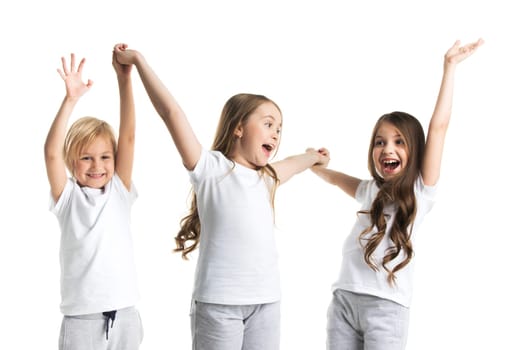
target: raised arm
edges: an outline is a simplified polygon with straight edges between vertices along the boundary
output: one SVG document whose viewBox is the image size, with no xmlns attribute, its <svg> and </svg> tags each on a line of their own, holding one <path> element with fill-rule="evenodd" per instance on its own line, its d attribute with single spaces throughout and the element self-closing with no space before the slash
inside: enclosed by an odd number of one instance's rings
<svg viewBox="0 0 525 350">
<path fill-rule="evenodd" d="M 195 135 L 183 111 L 177 102 L 152 69 L 139 51 L 127 49 L 126 44 L 118 44 L 115 51 L 117 61 L 121 64 L 128 65 L 135 65 L 148 95 L 153 105 L 158 113 L 165 123 L 180 154 L 184 165 L 189 170 L 193 170 L 200 156 L 202 147 Z"/>
<path fill-rule="evenodd" d="M 454 80 L 456 65 L 474 53 L 479 46 L 483 44 L 483 39 L 477 41 L 460 47 L 460 42 L 456 41 L 452 47 L 445 54 L 442 80 L 434 111 L 431 119 L 429 125 L 422 168 L 422 174 L 423 182 L 427 185 L 435 185 L 439 179 L 444 142 L 450 119 L 452 107 Z"/>
<path fill-rule="evenodd" d="M 90 79 L 86 84 L 82 80 L 82 71 L 85 61 L 83 57 L 77 68 L 75 60 L 75 55 L 71 53 L 71 61 L 69 67 L 64 57 L 61 58 L 62 64 L 62 69 L 56 69 L 64 81 L 66 88 L 66 95 L 63 100 L 46 138 L 44 149 L 47 174 L 51 189 L 51 195 L 56 202 L 62 193 L 67 179 L 66 168 L 62 153 L 66 130 L 68 121 L 76 104 L 82 95 L 90 89 L 93 83 Z"/>
<path fill-rule="evenodd" d="M 279 179 L 281 185 L 295 175 L 317 164 L 319 166 L 327 166 L 329 159 L 329 151 L 323 148 L 315 151 L 313 148 L 309 148 L 302 154 L 291 156 L 271 164 L 275 170 Z"/>
<path fill-rule="evenodd" d="M 316 165 L 316 166 L 311 167 L 312 172 L 313 172 L 328 183 L 336 186 L 355 199 L 356 191 L 358 186 L 361 181 L 361 179 L 356 178 L 343 173 L 321 166 Z"/>
<path fill-rule="evenodd" d="M 120 100 L 120 118 L 118 142 L 116 161 L 115 168 L 118 175 L 128 190 L 131 189 L 135 139 L 135 130 L 136 126 L 135 117 L 135 108 L 133 96 L 131 77 L 131 71 L 133 66 L 122 64 L 117 61 L 115 52 L 118 50 L 126 50 L 126 45 L 117 45 L 114 47 L 112 63 L 117 75 L 117 79 L 118 83 Z"/>
</svg>

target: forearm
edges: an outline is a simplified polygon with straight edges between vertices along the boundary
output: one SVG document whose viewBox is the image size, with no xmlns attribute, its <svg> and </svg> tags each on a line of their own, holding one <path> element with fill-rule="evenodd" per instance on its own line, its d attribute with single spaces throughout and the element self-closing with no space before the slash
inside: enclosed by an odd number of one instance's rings
<svg viewBox="0 0 525 350">
<path fill-rule="evenodd" d="M 291 170 L 293 173 L 293 175 L 302 172 L 307 169 L 310 168 L 319 162 L 319 156 L 317 153 L 309 152 L 304 153 L 295 155 L 285 158 L 284 162 L 285 161 L 289 162 Z"/>
<path fill-rule="evenodd" d="M 361 180 L 359 179 L 337 171 L 318 166 L 311 167 L 311 169 L 315 174 L 325 181 L 330 184 L 338 187 L 350 196 L 355 197 L 356 190 Z"/>
<path fill-rule="evenodd" d="M 188 170 L 192 170 L 199 159 L 202 148 L 184 112 L 175 99 L 143 57 L 142 55 L 138 54 L 135 63 L 138 72 L 147 93 L 154 107 L 165 123 L 176 146 L 182 158 L 183 164 Z"/>
<path fill-rule="evenodd" d="M 445 64 L 441 85 L 433 114 L 429 124 L 426 140 L 425 151 L 421 171 L 425 185 L 433 185 L 437 182 L 439 177 L 443 150 L 446 135 L 452 111 L 453 87 L 454 83 L 455 64 Z"/>
<path fill-rule="evenodd" d="M 44 149 L 46 159 L 51 158 L 61 158 L 62 154 L 63 144 L 67 128 L 67 123 L 78 100 L 78 98 L 65 96 L 63 100 L 46 138 Z"/>
<path fill-rule="evenodd" d="M 118 76 L 118 78 L 120 101 L 120 118 L 116 164 L 116 171 L 124 184 L 128 190 L 131 189 L 133 162 L 134 158 L 135 136 L 136 121 L 135 108 L 131 80 L 129 75 Z"/>
<path fill-rule="evenodd" d="M 63 101 L 55 118 L 51 126 L 46 139 L 44 148 L 45 154 L 45 161 L 48 180 L 51 188 L 51 192 L 52 196 L 55 201 L 59 198 L 66 182 L 66 176 L 65 163 L 62 155 L 67 123 L 78 100 L 78 97 L 70 97 L 66 96 Z"/>
<path fill-rule="evenodd" d="M 131 80 L 129 76 L 119 77 L 118 82 L 119 87 L 120 103 L 120 114 L 119 135 L 119 139 L 124 138 L 128 140 L 128 142 L 133 142 L 134 140 L 136 124 L 136 116 L 134 99 Z"/>
<path fill-rule="evenodd" d="M 456 64 L 445 64 L 441 83 L 435 107 L 430 123 L 429 131 L 438 130 L 447 130 L 451 116 L 453 100 L 454 79 Z"/>
<path fill-rule="evenodd" d="M 139 55 L 135 63 L 136 67 L 145 89 L 153 105 L 157 112 L 164 121 L 171 116 L 183 114 L 182 110 L 175 99 L 160 79 L 149 65 L 143 56 Z"/>
<path fill-rule="evenodd" d="M 313 152 L 305 152 L 305 153 L 292 156 L 286 158 L 273 164 L 272 165 L 276 171 L 279 178 L 281 184 L 285 182 L 295 175 L 302 172 L 307 169 L 319 162 L 319 155 Z"/>
</svg>

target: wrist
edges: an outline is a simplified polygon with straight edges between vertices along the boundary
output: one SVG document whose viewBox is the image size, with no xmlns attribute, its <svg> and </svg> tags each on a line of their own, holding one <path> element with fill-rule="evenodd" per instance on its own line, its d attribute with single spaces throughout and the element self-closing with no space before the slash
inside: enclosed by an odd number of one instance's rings
<svg viewBox="0 0 525 350">
<path fill-rule="evenodd" d="M 66 94 L 64 98 L 64 102 L 67 103 L 71 103 L 75 104 L 80 98 L 82 96 L 78 96 L 70 95 Z"/>
</svg>

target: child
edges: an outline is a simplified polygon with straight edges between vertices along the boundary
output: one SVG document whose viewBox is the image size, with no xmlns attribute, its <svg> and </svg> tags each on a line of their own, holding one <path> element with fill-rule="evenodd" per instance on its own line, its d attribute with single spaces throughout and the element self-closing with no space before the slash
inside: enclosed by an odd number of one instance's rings
<svg viewBox="0 0 525 350">
<path fill-rule="evenodd" d="M 76 66 L 75 55 L 71 54 L 70 66 L 62 57 L 62 70 L 57 69 L 66 86 L 66 95 L 50 129 L 45 144 L 45 160 L 52 198 L 51 210 L 57 217 L 62 231 L 60 250 L 61 278 L 61 311 L 64 315 L 60 332 L 59 349 L 138 349 L 142 339 L 142 326 L 138 312 L 134 307 L 139 298 L 130 227 L 130 209 L 137 195 L 132 182 L 132 170 L 134 150 L 135 112 L 130 74 L 132 67 L 118 63 L 113 54 L 113 65 L 116 72 L 120 95 L 120 123 L 118 144 L 110 126 L 104 121 L 90 117 L 84 117 L 73 123 L 66 135 L 66 125 L 76 103 L 94 85 L 90 79 L 86 84 L 81 80 L 85 59 Z M 72 177 L 67 178 L 66 167 Z"/>
<path fill-rule="evenodd" d="M 194 134 L 185 114 L 139 52 L 132 50 L 118 49 L 117 54 L 118 63 L 135 65 L 153 105 L 165 123 L 181 156 L 183 164 L 189 172 L 194 192 L 194 196 L 190 214 L 182 222 L 182 227 L 176 239 L 177 249 L 184 258 L 200 244 L 192 303 L 191 322 L 193 349 L 233 350 L 266 349 L 279 349 L 280 319 L 280 287 L 276 245 L 273 229 L 273 201 L 276 187 L 315 164 L 323 164 L 327 161 L 326 150 L 310 151 L 270 164 L 269 160 L 279 145 L 282 120 L 281 111 L 275 103 L 262 95 L 240 94 L 231 97 L 224 106 L 211 151 L 204 150 Z"/>
<path fill-rule="evenodd" d="M 373 179 L 363 180 L 320 166 L 312 167 L 313 172 L 329 183 L 337 186 L 362 204 L 357 221 L 344 245 L 342 266 L 339 279 L 333 286 L 333 298 L 328 311 L 327 340 L 327 349 L 387 349 L 391 350 L 404 349 L 407 335 L 409 309 L 412 291 L 413 245 L 412 237 L 416 232 L 425 214 L 431 209 L 439 176 L 445 136 L 451 113 L 455 66 L 472 54 L 484 42 L 481 40 L 461 47 L 458 40 L 445 54 L 443 78 L 435 109 L 430 122 L 426 143 L 423 129 L 417 119 L 406 113 L 396 112 L 384 115 L 377 121 L 372 134 L 368 157 L 368 167 Z"/>
</svg>

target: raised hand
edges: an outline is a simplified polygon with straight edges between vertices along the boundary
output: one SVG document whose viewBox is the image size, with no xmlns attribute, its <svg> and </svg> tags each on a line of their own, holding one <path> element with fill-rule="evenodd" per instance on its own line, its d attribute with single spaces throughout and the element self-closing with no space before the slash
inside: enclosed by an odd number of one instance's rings
<svg viewBox="0 0 525 350">
<path fill-rule="evenodd" d="M 140 55 L 138 51 L 128 49 L 128 45 L 123 43 L 119 43 L 114 46 L 114 58 L 119 64 L 124 65 L 132 65 L 137 63 L 136 60 L 139 55 Z"/>
<path fill-rule="evenodd" d="M 484 43 L 483 39 L 479 38 L 478 41 L 461 46 L 459 45 L 461 44 L 458 39 L 451 48 L 446 52 L 445 57 L 445 63 L 456 64 L 462 61 L 466 58 L 473 54 L 477 49 L 480 46 Z"/>
<path fill-rule="evenodd" d="M 316 166 L 325 167 L 328 165 L 330 158 L 330 153 L 328 149 L 324 148 L 316 149 L 312 148 L 308 148 L 304 151 L 307 153 L 316 155 L 318 157 L 318 161 L 314 164 L 311 166 Z"/>
<path fill-rule="evenodd" d="M 77 67 L 76 65 L 75 54 L 71 53 L 71 61 L 69 67 L 65 58 L 63 57 L 61 58 L 62 64 L 62 69 L 56 69 L 64 81 L 66 86 L 66 96 L 68 97 L 79 98 L 86 92 L 90 89 L 93 84 L 92 80 L 88 79 L 87 83 L 84 83 L 82 79 L 82 72 L 85 62 L 85 58 L 82 59 Z"/>
<path fill-rule="evenodd" d="M 130 63 L 126 63 L 122 62 L 117 59 L 117 53 L 122 52 L 123 52 L 128 48 L 127 44 L 123 44 L 121 43 L 115 45 L 113 51 L 112 63 L 115 70 L 118 76 L 123 75 L 129 75 L 132 69 L 132 64 Z"/>
</svg>

